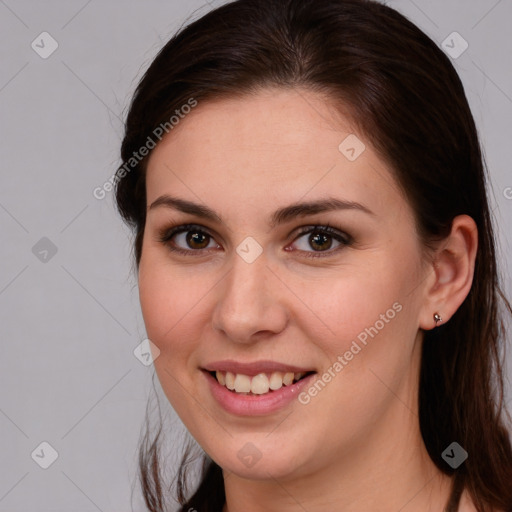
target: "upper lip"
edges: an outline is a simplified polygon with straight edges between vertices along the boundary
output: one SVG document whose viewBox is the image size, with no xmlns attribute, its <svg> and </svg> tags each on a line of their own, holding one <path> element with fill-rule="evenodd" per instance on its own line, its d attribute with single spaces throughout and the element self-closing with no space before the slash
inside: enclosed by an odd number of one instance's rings
<svg viewBox="0 0 512 512">
<path fill-rule="evenodd" d="M 260 373 L 264 373 L 281 372 L 286 373 L 290 372 L 297 373 L 305 373 L 315 371 L 310 368 L 303 368 L 298 366 L 272 361 L 266 360 L 244 363 L 231 360 L 223 360 L 207 364 L 203 369 L 210 371 L 215 371 L 228 372 L 250 376 L 254 376 Z"/>
</svg>

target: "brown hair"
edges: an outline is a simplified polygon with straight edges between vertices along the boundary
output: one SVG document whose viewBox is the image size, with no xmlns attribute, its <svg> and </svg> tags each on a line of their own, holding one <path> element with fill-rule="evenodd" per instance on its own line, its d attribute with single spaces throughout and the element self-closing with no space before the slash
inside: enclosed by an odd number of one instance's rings
<svg viewBox="0 0 512 512">
<path fill-rule="evenodd" d="M 418 230 L 424 243 L 447 236 L 454 216 L 465 213 L 475 219 L 479 235 L 474 279 L 469 295 L 448 323 L 424 334 L 418 399 L 421 432 L 430 457 L 441 471 L 454 477 L 449 509 L 456 510 L 461 491 L 466 487 L 480 512 L 512 509 L 512 447 L 503 420 L 511 421 L 503 402 L 503 359 L 505 331 L 502 315 L 512 311 L 499 286 L 493 229 L 486 192 L 486 174 L 475 124 L 461 82 L 449 58 L 422 31 L 395 10 L 373 0 L 238 0 L 217 8 L 179 31 L 161 50 L 138 85 L 129 110 L 121 153 L 125 163 L 172 114 L 192 99 L 199 102 L 249 93 L 264 87 L 304 87 L 330 97 L 333 105 L 346 106 L 357 126 L 389 164 L 415 212 Z M 129 172 L 119 173 L 116 194 L 119 212 L 135 231 L 135 261 L 140 262 L 146 210 L 145 157 Z M 184 512 L 191 506 L 199 512 L 221 510 L 225 500 L 221 468 L 205 455 L 201 483 L 191 498 L 187 496 L 187 449 L 178 472 L 178 500 Z M 159 462 L 158 434 L 151 441 L 149 429 L 140 450 L 141 480 L 148 509 L 153 512 L 165 511 Z M 455 440 L 470 454 L 466 462 L 453 470 L 440 455 Z"/>
</svg>

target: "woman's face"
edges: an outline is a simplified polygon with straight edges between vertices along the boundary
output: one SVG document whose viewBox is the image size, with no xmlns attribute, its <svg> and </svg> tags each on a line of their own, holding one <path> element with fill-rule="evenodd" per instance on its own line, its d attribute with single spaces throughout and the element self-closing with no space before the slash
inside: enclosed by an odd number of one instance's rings
<svg viewBox="0 0 512 512">
<path fill-rule="evenodd" d="M 325 99 L 307 90 L 268 90 L 241 98 L 200 103 L 153 150 L 147 168 L 147 216 L 139 274 L 140 298 L 148 337 L 161 351 L 154 364 L 164 392 L 188 429 L 212 459 L 228 471 L 248 478 L 291 478 L 345 463 L 355 454 L 371 456 L 409 434 L 413 423 L 419 363 L 419 322 L 429 277 L 411 210 L 388 169 L 369 144 Z M 192 225 L 173 235 L 170 229 L 188 224 Z M 222 386 L 208 371 L 219 370 Z M 289 381 L 302 375 L 307 375 L 295 384 Z"/>
</svg>

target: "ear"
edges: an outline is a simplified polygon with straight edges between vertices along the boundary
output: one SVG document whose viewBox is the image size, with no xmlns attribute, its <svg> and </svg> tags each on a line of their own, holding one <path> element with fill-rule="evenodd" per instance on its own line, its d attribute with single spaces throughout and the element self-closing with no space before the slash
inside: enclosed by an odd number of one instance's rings
<svg viewBox="0 0 512 512">
<path fill-rule="evenodd" d="M 420 313 L 419 326 L 426 330 L 432 329 L 437 326 L 434 317 L 435 313 L 439 314 L 442 323 L 446 323 L 458 309 L 469 293 L 473 280 L 475 262 L 478 244 L 478 232 L 476 224 L 469 215 L 460 215 L 454 218 L 450 235 L 440 242 L 428 270 L 432 273 L 432 279 L 427 280 L 427 287 L 425 291 L 425 299 Z"/>
</svg>

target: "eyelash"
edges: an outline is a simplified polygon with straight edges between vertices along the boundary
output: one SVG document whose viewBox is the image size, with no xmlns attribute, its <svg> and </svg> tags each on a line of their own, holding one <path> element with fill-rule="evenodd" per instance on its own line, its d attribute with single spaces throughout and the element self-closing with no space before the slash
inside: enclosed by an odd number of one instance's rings
<svg viewBox="0 0 512 512">
<path fill-rule="evenodd" d="M 352 244 L 353 240 L 351 236 L 337 229 L 333 228 L 329 223 L 325 225 L 316 225 L 304 226 L 300 228 L 298 233 L 293 242 L 300 238 L 306 234 L 314 233 L 325 234 L 329 235 L 342 245 L 332 250 L 318 251 L 298 251 L 305 253 L 305 256 L 310 258 L 327 257 Z M 185 224 L 161 230 L 158 237 L 158 241 L 165 245 L 170 251 L 180 254 L 188 256 L 192 255 L 197 256 L 201 256 L 203 251 L 208 249 L 187 250 L 179 247 L 173 246 L 170 242 L 173 237 L 178 234 L 191 231 L 205 235 L 213 239 L 214 238 L 207 230 L 196 224 Z"/>
</svg>

